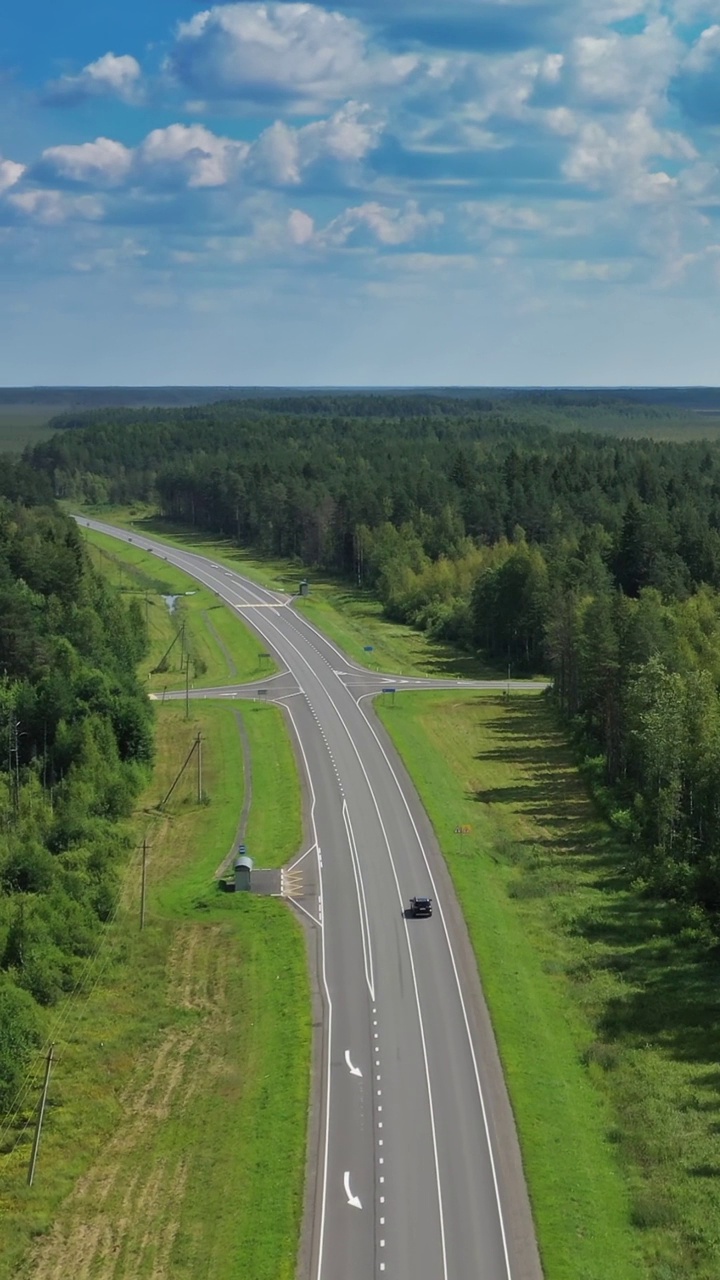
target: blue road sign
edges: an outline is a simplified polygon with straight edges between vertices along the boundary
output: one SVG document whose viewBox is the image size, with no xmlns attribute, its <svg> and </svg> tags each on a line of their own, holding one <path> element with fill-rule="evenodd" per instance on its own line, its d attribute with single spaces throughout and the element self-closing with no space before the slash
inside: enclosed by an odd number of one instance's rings
<svg viewBox="0 0 720 1280">
<path fill-rule="evenodd" d="M 382 694 L 396 694 L 396 688 L 392 687 L 387 687 L 382 689 Z"/>
<path fill-rule="evenodd" d="M 366 645 L 365 647 L 364 645 L 364 651 L 367 652 L 373 652 L 374 650 L 374 646 L 370 645 Z"/>
</svg>

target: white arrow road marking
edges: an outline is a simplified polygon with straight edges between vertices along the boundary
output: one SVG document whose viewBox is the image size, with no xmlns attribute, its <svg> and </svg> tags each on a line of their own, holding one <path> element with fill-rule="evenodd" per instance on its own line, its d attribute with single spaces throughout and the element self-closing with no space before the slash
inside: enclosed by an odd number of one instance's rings
<svg viewBox="0 0 720 1280">
<path fill-rule="evenodd" d="M 362 1207 L 359 1197 L 352 1195 L 350 1188 L 350 1175 L 347 1171 L 344 1176 L 344 1187 L 347 1198 L 348 1204 L 353 1207 L 361 1209 Z"/>
<path fill-rule="evenodd" d="M 360 1069 L 353 1066 L 350 1058 L 350 1054 L 349 1050 L 345 1050 L 345 1060 L 351 1075 L 355 1076 L 362 1077 L 362 1073 Z"/>
</svg>

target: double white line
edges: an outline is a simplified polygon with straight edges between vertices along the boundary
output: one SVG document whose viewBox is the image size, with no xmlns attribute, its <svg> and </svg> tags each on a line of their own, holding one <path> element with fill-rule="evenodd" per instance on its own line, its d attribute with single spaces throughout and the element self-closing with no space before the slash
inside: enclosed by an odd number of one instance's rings
<svg viewBox="0 0 720 1280">
<path fill-rule="evenodd" d="M 346 801 L 343 798 L 343 817 L 346 829 L 351 856 L 357 894 L 366 981 L 373 1005 L 375 1001 L 374 976 L 368 913 L 362 873 L 353 830 Z"/>
</svg>

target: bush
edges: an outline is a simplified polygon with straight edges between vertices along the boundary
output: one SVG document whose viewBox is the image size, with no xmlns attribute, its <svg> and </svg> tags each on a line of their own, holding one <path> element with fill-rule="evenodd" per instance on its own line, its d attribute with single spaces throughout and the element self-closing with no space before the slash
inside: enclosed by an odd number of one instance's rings
<svg viewBox="0 0 720 1280">
<path fill-rule="evenodd" d="M 6 975 L 0 975 L 0 1110 L 8 1111 L 21 1085 L 32 1055 L 41 1043 L 39 1015 L 34 1001 L 26 991 L 20 990 Z"/>
<path fill-rule="evenodd" d="M 584 1052 L 581 1060 L 586 1067 L 596 1064 L 605 1071 L 613 1070 L 618 1066 L 620 1058 L 620 1052 L 617 1046 L 603 1041 L 593 1041 Z"/>
<path fill-rule="evenodd" d="M 35 893 L 47 891 L 55 880 L 55 862 L 49 851 L 41 846 L 31 844 L 11 851 L 7 857 L 0 871 L 0 884 L 6 892 Z"/>
</svg>

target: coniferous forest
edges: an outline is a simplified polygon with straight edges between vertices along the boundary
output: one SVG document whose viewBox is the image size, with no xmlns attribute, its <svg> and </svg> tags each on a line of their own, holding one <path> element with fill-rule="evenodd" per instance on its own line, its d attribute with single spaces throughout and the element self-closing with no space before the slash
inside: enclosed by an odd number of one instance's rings
<svg viewBox="0 0 720 1280">
<path fill-rule="evenodd" d="M 57 435 L 35 448 L 29 461 L 58 498 L 95 503 L 154 502 L 167 519 L 226 536 L 265 553 L 295 558 L 354 582 L 380 599 L 387 614 L 471 650 L 481 650 L 515 673 L 546 672 L 554 678 L 554 701 L 578 741 L 596 796 L 633 843 L 639 879 L 662 896 L 681 899 L 720 920 L 720 449 L 706 442 L 670 443 L 646 437 L 664 410 L 637 397 L 595 394 L 503 399 L 420 395 L 313 395 L 251 399 L 190 408 L 102 409 L 56 418 Z M 626 419 L 626 436 L 607 431 L 608 416 Z M 113 669 L 129 680 L 129 670 L 116 655 Z M 136 622 L 126 622 L 128 635 L 139 636 Z"/>
<path fill-rule="evenodd" d="M 136 679 L 135 667 L 146 646 L 145 620 L 136 605 L 125 606 L 91 568 L 76 524 L 56 507 L 48 480 L 22 463 L 0 458 L 0 1112 L 9 1108 L 41 1037 L 41 1009 L 74 989 L 89 956 L 95 952 L 103 923 L 115 913 L 117 878 L 130 843 L 126 819 L 153 757 L 151 707 Z"/>
</svg>

